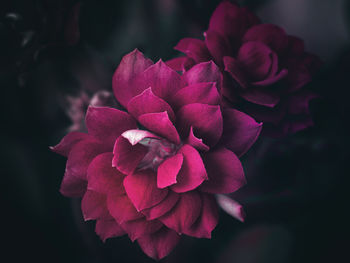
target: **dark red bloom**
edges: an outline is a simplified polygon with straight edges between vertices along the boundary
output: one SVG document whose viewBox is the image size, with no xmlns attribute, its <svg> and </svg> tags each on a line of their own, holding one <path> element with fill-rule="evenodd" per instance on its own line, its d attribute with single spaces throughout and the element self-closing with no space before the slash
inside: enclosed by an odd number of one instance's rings
<svg viewBox="0 0 350 263">
<path fill-rule="evenodd" d="M 123 58 L 113 77 L 113 88 L 116 99 L 127 111 L 104 107 L 88 107 L 85 120 L 87 133 L 72 132 L 65 136 L 57 146 L 53 147 L 53 151 L 68 157 L 65 173 L 61 187 L 61 194 L 72 197 L 82 197 L 82 209 L 85 220 L 96 220 L 96 232 L 103 240 L 127 233 L 132 241 L 137 240 L 143 251 L 148 255 L 156 259 L 162 258 L 170 252 L 180 239 L 180 233 L 200 238 L 209 238 L 218 221 L 218 206 L 214 195 L 234 192 L 245 184 L 244 172 L 238 157 L 245 153 L 255 141 L 261 130 L 261 125 L 247 115 L 234 109 L 222 109 L 220 105 L 221 73 L 215 64 L 211 62 L 200 63 L 181 76 L 160 61 L 155 64 L 136 49 Z M 242 219 L 239 213 L 236 217 Z"/>
<path fill-rule="evenodd" d="M 221 95 L 225 97 L 227 106 L 240 108 L 260 121 L 264 122 L 264 131 L 273 136 L 278 136 L 297 131 L 312 125 L 312 120 L 308 110 L 309 101 L 317 96 L 303 87 L 311 81 L 312 76 L 320 64 L 319 58 L 304 51 L 304 44 L 302 40 L 296 37 L 287 35 L 283 29 L 275 25 L 269 24 L 262 24 L 256 16 L 248 10 L 224 0 L 215 10 L 210 20 L 208 29 L 204 34 L 205 40 L 189 38 L 182 39 L 174 48 L 186 54 L 186 57 L 177 58 L 167 62 L 174 70 L 185 71 L 198 63 L 213 60 L 220 68 L 224 75 L 224 81 Z"/>
</svg>

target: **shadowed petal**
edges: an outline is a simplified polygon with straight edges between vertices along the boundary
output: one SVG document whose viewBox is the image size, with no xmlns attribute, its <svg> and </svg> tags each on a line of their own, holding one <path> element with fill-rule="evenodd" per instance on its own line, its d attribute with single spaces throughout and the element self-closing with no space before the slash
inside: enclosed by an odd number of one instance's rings
<svg viewBox="0 0 350 263">
<path fill-rule="evenodd" d="M 112 149 L 114 145 L 115 141 L 124 131 L 137 128 L 136 122 L 134 118 L 127 113 L 113 108 L 103 107 L 93 107 L 89 106 L 86 116 L 86 124 L 89 134 L 98 139 L 104 144 L 108 146 Z"/>
<path fill-rule="evenodd" d="M 216 144 L 222 135 L 223 123 L 220 106 L 215 106 L 204 104 L 194 103 L 183 106 L 178 112 L 177 115 L 177 124 L 178 130 L 181 135 L 186 138 L 190 131 L 191 125 L 198 136 L 203 139 L 204 143 L 210 146 L 212 146 Z"/>
<path fill-rule="evenodd" d="M 184 231 L 184 234 L 199 238 L 211 238 L 211 233 L 216 226 L 217 225 L 219 216 L 218 211 L 218 206 L 215 199 L 212 195 L 203 193 L 201 193 L 202 205 L 202 209 L 201 214 L 198 218 L 196 222 L 189 228 Z"/>
<path fill-rule="evenodd" d="M 161 189 L 157 188 L 157 180 L 155 172 L 151 170 L 145 170 L 143 171 L 139 171 L 133 174 L 126 176 L 124 180 L 124 186 L 127 194 L 129 198 L 135 207 L 139 211 L 151 207 L 159 203 L 167 196 L 168 190 L 166 189 Z"/>
<path fill-rule="evenodd" d="M 151 88 L 148 88 L 141 93 L 130 100 L 127 107 L 128 108 L 128 112 L 134 116 L 137 119 L 140 115 L 148 113 L 167 112 L 171 120 L 174 121 L 175 119 L 175 115 L 172 109 L 169 104 L 162 99 L 154 95 Z"/>
<path fill-rule="evenodd" d="M 248 87 L 249 85 L 247 77 L 244 71 L 237 60 L 236 58 L 226 56 L 223 59 L 225 67 L 225 71 L 229 73 L 232 78 L 240 85 L 240 87 L 244 89 Z"/>
<path fill-rule="evenodd" d="M 179 197 L 180 195 L 172 191 L 168 191 L 168 195 L 158 204 L 150 208 L 142 210 L 142 214 L 144 214 L 148 221 L 149 220 L 155 219 L 159 217 L 160 217 L 172 209 L 179 199 Z"/>
<path fill-rule="evenodd" d="M 103 194 L 99 193 L 89 190 L 87 190 L 84 195 L 81 202 L 81 207 L 83 215 L 85 221 L 90 220 L 94 220 L 104 218 L 108 218 L 109 214 L 106 203 L 106 196 Z"/>
<path fill-rule="evenodd" d="M 207 46 L 217 65 L 221 67 L 223 66 L 223 62 L 222 60 L 224 56 L 231 56 L 232 54 L 232 47 L 229 41 L 226 37 L 226 36 L 221 35 L 215 31 L 211 30 L 209 30 L 205 32 L 205 40 L 206 46 Z"/>
<path fill-rule="evenodd" d="M 119 224 L 121 224 L 128 221 L 133 220 L 139 219 L 143 217 L 143 215 L 137 211 L 126 194 L 121 196 L 116 194 L 109 194 L 107 197 L 107 205 L 109 212 L 112 216 L 117 222 Z"/>
<path fill-rule="evenodd" d="M 128 235 L 131 240 L 134 241 L 139 238 L 145 235 L 151 234 L 162 228 L 163 224 L 159 221 L 157 220 L 153 220 L 149 221 L 144 218 L 140 218 L 142 219 L 139 219 L 122 223 L 121 226 Z"/>
<path fill-rule="evenodd" d="M 272 108 L 273 107 L 277 105 L 280 100 L 280 96 L 276 93 L 268 91 L 269 90 L 264 90 L 258 87 L 259 88 L 252 88 L 248 90 L 245 90 L 241 91 L 240 95 L 245 99 L 250 102 L 268 107 Z"/>
<path fill-rule="evenodd" d="M 157 184 L 158 188 L 164 188 L 174 184 L 177 182 L 177 176 L 182 166 L 183 160 L 183 155 L 180 153 L 177 154 L 167 159 L 158 167 L 157 172 Z"/>
<path fill-rule="evenodd" d="M 187 137 L 186 143 L 192 146 L 198 150 L 203 151 L 209 151 L 210 148 L 206 145 L 204 144 L 202 139 L 198 138 L 194 135 L 193 128 L 192 126 L 191 126 L 188 138 Z"/>
<path fill-rule="evenodd" d="M 135 84 L 135 79 L 138 74 L 142 72 L 154 63 L 149 59 L 145 58 L 143 54 L 136 49 L 128 54 L 124 56 L 119 65 L 113 76 L 113 91 L 116 98 L 124 107 L 126 107 L 130 99 L 136 95 L 140 94 L 144 89 L 149 87 L 141 87 Z"/>
<path fill-rule="evenodd" d="M 151 131 L 167 139 L 176 144 L 180 144 L 180 138 L 175 127 L 169 118 L 167 112 L 162 112 L 160 113 L 149 113 L 141 115 L 138 119 L 141 124 Z"/>
<path fill-rule="evenodd" d="M 246 114 L 237 110 L 233 109 L 224 109 L 223 112 L 224 128 L 222 138 L 222 144 L 226 147 L 232 151 L 239 157 L 243 155 L 256 141 L 261 131 L 262 127 L 262 123 L 257 123 L 253 118 Z"/>
<path fill-rule="evenodd" d="M 198 39 L 190 38 L 182 38 L 178 43 L 174 48 L 174 49 L 182 52 L 192 59 L 197 63 L 204 62 L 210 60 L 211 57 L 209 52 L 204 42 L 204 41 Z"/>
<path fill-rule="evenodd" d="M 132 174 L 137 167 L 140 162 L 148 152 L 148 149 L 144 146 L 140 144 L 133 145 L 132 146 L 128 140 L 121 136 L 116 140 L 113 152 L 114 156 L 112 162 L 112 166 L 117 168 L 118 170 L 127 175 Z"/>
<path fill-rule="evenodd" d="M 65 173 L 60 188 L 60 193 L 65 196 L 70 197 L 82 197 L 84 194 L 87 188 L 87 181 L 79 178 L 70 173 Z"/>
<path fill-rule="evenodd" d="M 103 242 L 104 242 L 109 238 L 121 236 L 125 234 L 125 232 L 113 218 L 109 219 L 98 219 L 96 222 L 95 230 L 96 234 L 100 237 Z"/>
<path fill-rule="evenodd" d="M 189 145 L 184 145 L 178 150 L 178 154 L 182 154 L 183 158 L 182 166 L 177 176 L 177 183 L 171 186 L 172 190 L 178 193 L 186 192 L 194 189 L 198 187 L 203 181 L 208 179 L 208 177 L 201 157 L 195 148 Z"/>
<path fill-rule="evenodd" d="M 244 176 L 244 172 L 240 161 L 234 153 L 230 151 L 225 148 L 220 148 L 216 150 L 208 152 L 203 154 L 203 158 L 208 174 L 209 180 L 204 182 L 203 183 L 200 188 L 202 191 L 212 193 L 231 193 L 236 191 L 246 183 L 246 180 Z"/>
<path fill-rule="evenodd" d="M 87 140 L 92 139 L 88 134 L 79 132 L 71 132 L 62 138 L 62 140 L 55 146 L 49 148 L 54 152 L 64 156 L 67 157 L 69 153 L 75 144 L 76 145 L 79 141 L 83 140 Z"/>
<path fill-rule="evenodd" d="M 179 234 L 184 233 L 184 231 L 192 226 L 199 216 L 201 211 L 201 200 L 200 196 L 198 192 L 192 191 L 193 192 L 188 192 L 181 194 L 179 200 L 173 209 L 163 216 L 158 219 L 163 222 L 166 226 L 174 230 Z"/>
<path fill-rule="evenodd" d="M 117 194 L 125 194 L 125 191 L 123 185 L 124 174 L 120 172 L 114 167 L 112 167 L 112 163 L 113 155 L 112 153 L 103 153 L 94 158 L 90 164 L 87 170 L 88 185 L 88 189 L 99 193 L 108 194 L 113 192 Z"/>
<path fill-rule="evenodd" d="M 144 252 L 146 254 L 150 257 L 156 260 L 160 260 L 169 254 L 177 244 L 180 240 L 180 236 L 174 231 L 165 227 L 150 235 L 146 235 L 138 239 L 138 242 L 141 248 Z"/>
</svg>

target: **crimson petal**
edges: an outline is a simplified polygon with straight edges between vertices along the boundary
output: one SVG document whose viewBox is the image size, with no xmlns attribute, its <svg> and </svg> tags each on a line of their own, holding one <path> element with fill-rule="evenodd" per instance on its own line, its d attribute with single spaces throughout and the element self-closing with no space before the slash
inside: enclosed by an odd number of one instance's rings
<svg viewBox="0 0 350 263">
<path fill-rule="evenodd" d="M 139 219 L 143 217 L 143 215 L 137 211 L 130 200 L 127 195 L 109 194 L 107 197 L 107 207 L 109 211 L 109 212 L 112 216 L 117 222 L 119 224 L 121 224 L 128 221 Z"/>
<path fill-rule="evenodd" d="M 162 228 L 163 224 L 159 221 L 157 220 L 153 220 L 149 221 L 144 218 L 140 218 L 142 219 L 139 219 L 122 223 L 121 226 L 128 235 L 131 240 L 134 241 L 139 238 L 145 235 L 151 234 Z"/>
<path fill-rule="evenodd" d="M 205 144 L 204 144 L 202 139 L 198 138 L 194 135 L 193 128 L 192 126 L 191 126 L 188 138 L 187 137 L 186 143 L 192 146 L 198 150 L 205 151 L 209 151 L 210 148 Z"/>
<path fill-rule="evenodd" d="M 231 45 L 229 41 L 226 37 L 221 35 L 215 31 L 211 30 L 208 30 L 205 34 L 205 42 L 207 46 L 217 65 L 222 66 L 223 66 L 223 62 L 222 60 L 224 56 L 228 56 L 232 55 L 232 49 Z"/>
<path fill-rule="evenodd" d="M 124 56 L 115 72 L 113 76 L 113 91 L 116 98 L 124 107 L 126 107 L 130 99 L 142 92 L 145 89 L 135 84 L 135 79 L 138 74 L 142 72 L 154 63 L 149 59 L 145 58 L 143 54 L 136 49 L 128 54 Z"/>
<path fill-rule="evenodd" d="M 77 144 L 79 141 L 89 139 L 91 140 L 91 136 L 87 135 L 89 134 L 78 132 L 71 132 L 62 138 L 62 140 L 55 146 L 49 148 L 54 152 L 64 156 L 67 157 L 73 146 Z"/>
<path fill-rule="evenodd" d="M 104 243 L 105 241 L 105 240 L 109 238 L 121 236 L 125 234 L 125 231 L 120 227 L 118 223 L 117 224 L 113 218 L 111 219 L 98 219 L 96 222 L 95 231 L 97 235 L 101 238 Z"/>
<path fill-rule="evenodd" d="M 174 184 L 177 182 L 177 176 L 182 166 L 183 162 L 183 155 L 179 153 L 167 159 L 162 163 L 160 165 L 157 170 L 157 184 L 158 188 L 164 188 Z"/>
<path fill-rule="evenodd" d="M 236 191 L 246 183 L 246 180 L 244 176 L 244 172 L 240 161 L 234 153 L 230 151 L 225 148 L 221 148 L 211 151 L 203 154 L 203 159 L 206 166 L 207 171 L 209 180 L 204 182 L 201 186 L 200 189 L 205 192 L 212 193 L 231 193 Z"/>
<path fill-rule="evenodd" d="M 209 52 L 206 46 L 204 41 L 198 39 L 190 38 L 184 38 L 179 41 L 179 42 L 174 48 L 174 49 L 182 52 L 192 59 L 197 63 L 204 62 L 210 60 L 211 57 Z"/>
<path fill-rule="evenodd" d="M 90 190 L 87 190 L 84 195 L 81 202 L 81 207 L 83 215 L 85 221 L 90 220 L 92 220 L 104 218 L 108 218 L 109 214 L 106 204 L 106 196 L 100 193 L 95 192 Z"/>
<path fill-rule="evenodd" d="M 124 186 L 127 194 L 136 209 L 140 211 L 144 209 L 149 208 L 159 203 L 167 196 L 168 190 L 166 189 L 161 189 L 157 188 L 157 179 L 155 173 L 151 170 L 145 170 L 143 171 L 139 171 L 125 177 L 124 182 Z"/>
</svg>

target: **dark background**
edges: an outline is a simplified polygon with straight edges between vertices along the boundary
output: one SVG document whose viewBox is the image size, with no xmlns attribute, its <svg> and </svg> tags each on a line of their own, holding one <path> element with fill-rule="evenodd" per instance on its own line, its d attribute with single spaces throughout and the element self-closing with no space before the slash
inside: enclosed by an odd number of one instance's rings
<svg viewBox="0 0 350 263">
<path fill-rule="evenodd" d="M 171 48 L 184 36 L 200 37 L 207 27 L 210 15 L 219 2 L 218 0 L 146 0 L 80 1 L 80 16 L 75 10 L 77 1 L 63 0 L 14 0 L 0 2 L 0 26 L 1 148 L 1 198 L 3 202 L 1 216 L 2 262 L 152 262 L 127 237 L 114 238 L 103 244 L 95 234 L 93 222 L 83 223 L 79 211 L 79 200 L 71 200 L 60 195 L 59 188 L 65 167 L 65 159 L 49 151 L 48 146 L 56 144 L 71 124 L 67 111 L 67 96 L 78 96 L 83 89 L 88 95 L 99 89 L 111 90 L 112 75 L 122 56 L 137 47 L 153 60 L 168 59 L 179 54 Z M 349 168 L 349 104 L 350 48 L 349 43 L 350 23 L 349 0 L 248 0 L 239 2 L 255 10 L 264 22 L 271 22 L 284 27 L 288 33 L 303 37 L 308 50 L 320 56 L 325 64 L 308 88 L 321 93 L 321 99 L 312 102 L 311 107 L 315 122 L 314 127 L 283 139 L 260 139 L 243 159 L 249 184 L 234 195 L 244 205 L 248 216 L 244 225 L 223 213 L 211 240 L 184 237 L 177 247 L 163 262 L 233 262 L 237 263 L 288 262 L 344 262 L 348 260 L 349 234 Z"/>
</svg>

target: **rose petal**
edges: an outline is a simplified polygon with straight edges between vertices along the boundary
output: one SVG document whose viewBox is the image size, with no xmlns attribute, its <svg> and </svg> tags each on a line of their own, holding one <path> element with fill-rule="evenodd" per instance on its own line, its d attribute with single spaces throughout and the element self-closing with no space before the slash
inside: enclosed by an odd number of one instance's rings
<svg viewBox="0 0 350 263">
<path fill-rule="evenodd" d="M 69 153 L 68 158 L 66 165 L 66 169 L 65 174 L 70 174 L 82 180 L 86 180 L 87 176 L 87 169 L 92 160 L 98 155 L 108 151 L 105 146 L 95 141 L 90 141 L 82 140 L 75 145 Z"/>
<path fill-rule="evenodd" d="M 131 145 L 133 146 L 137 144 L 144 139 L 147 138 L 161 139 L 162 138 L 148 131 L 144 130 L 134 129 L 135 130 L 131 130 L 125 131 L 121 136 L 128 140 Z"/>
<path fill-rule="evenodd" d="M 244 185 L 246 182 L 243 169 L 240 161 L 234 153 L 230 151 L 225 148 L 221 148 L 211 151 L 203 154 L 203 160 L 205 164 L 209 179 L 208 181 L 203 182 L 200 188 L 202 191 L 210 193 L 230 193 L 234 192 Z"/>
<path fill-rule="evenodd" d="M 163 100 L 168 101 L 172 97 L 175 92 L 181 88 L 181 79 L 180 75 L 169 67 L 161 60 L 155 64 L 151 66 L 146 70 L 139 75 L 137 79 L 137 85 L 143 88 L 141 90 L 149 89 L 147 88 L 151 87 L 154 94 Z"/>
<path fill-rule="evenodd" d="M 279 54 L 280 53 L 284 51 L 288 44 L 288 38 L 284 30 L 281 28 L 275 25 L 271 24 L 260 24 L 252 27 L 246 32 L 243 38 L 243 42 L 255 41 L 259 41 L 265 44 L 270 47 Z"/>
<path fill-rule="evenodd" d="M 232 151 L 239 157 L 243 155 L 256 141 L 261 131 L 262 127 L 262 123 L 258 123 L 252 118 L 248 115 L 244 113 L 234 109 L 224 109 L 223 112 L 224 128 L 222 138 L 222 144 L 226 147 Z"/>
<path fill-rule="evenodd" d="M 177 244 L 180 240 L 180 236 L 174 231 L 165 227 L 150 235 L 146 235 L 138 239 L 138 242 L 141 248 L 144 252 L 146 254 L 150 257 L 156 260 L 160 260 L 169 254 Z"/>
<path fill-rule="evenodd" d="M 87 181 L 79 178 L 70 173 L 65 173 L 60 188 L 60 193 L 65 196 L 70 197 L 79 197 L 83 196 L 86 190 L 87 186 Z"/>
<path fill-rule="evenodd" d="M 216 87 L 216 82 L 210 82 L 208 83 L 205 82 L 201 83 L 197 83 L 187 86 L 180 90 L 173 96 L 172 103 L 174 109 L 178 109 L 185 105 L 195 103 L 199 103 L 213 105 L 218 105 L 220 101 L 220 97 L 218 91 Z"/>
<path fill-rule="evenodd" d="M 118 171 L 115 167 L 112 167 L 112 163 L 113 155 L 112 153 L 103 153 L 94 158 L 87 169 L 88 189 L 99 193 L 108 194 L 113 192 L 118 194 L 126 194 L 123 186 L 124 175 Z"/>
<path fill-rule="evenodd" d="M 221 194 L 219 194 L 215 196 L 219 205 L 224 211 L 238 220 L 242 222 L 244 222 L 245 218 L 245 214 L 242 205 L 237 202 L 229 197 Z"/>
<path fill-rule="evenodd" d="M 179 194 L 176 193 L 172 191 L 168 191 L 168 195 L 158 204 L 150 208 L 142 210 L 142 214 L 144 214 L 147 219 L 148 220 L 152 220 L 160 217 L 172 209 L 175 205 L 179 199 Z"/>
<path fill-rule="evenodd" d="M 124 131 L 137 128 L 136 121 L 127 113 L 113 108 L 103 107 L 92 107 L 90 106 L 87 111 L 86 118 L 86 124 L 89 134 L 98 139 L 106 145 L 112 149 L 114 145 L 115 141 Z"/>
<path fill-rule="evenodd" d="M 192 59 L 197 63 L 204 62 L 210 60 L 211 58 L 210 54 L 204 42 L 204 41 L 198 39 L 190 38 L 184 38 L 179 41 L 179 42 L 174 48 L 174 49 L 182 52 Z"/>
<path fill-rule="evenodd" d="M 219 69 L 215 64 L 214 62 L 211 61 L 207 62 L 200 63 L 194 66 L 189 70 L 183 74 L 182 79 L 184 86 L 190 86 L 188 85 L 204 82 L 216 82 L 216 86 L 219 91 L 221 90 L 222 81 L 222 77 L 221 73 Z"/>
<path fill-rule="evenodd" d="M 83 215 L 85 221 L 92 220 L 100 219 L 103 218 L 108 218 L 109 214 L 106 203 L 106 196 L 100 193 L 95 192 L 90 190 L 87 190 L 84 195 L 81 202 L 81 207 Z"/>
<path fill-rule="evenodd" d="M 177 124 L 178 130 L 181 135 L 186 138 L 190 131 L 191 125 L 195 130 L 199 137 L 203 139 L 205 144 L 212 146 L 216 144 L 222 135 L 223 123 L 220 106 L 215 106 L 204 104 L 194 103 L 183 106 L 178 112 L 177 115 Z"/>
<path fill-rule="evenodd" d="M 84 140 L 91 140 L 92 138 L 88 134 L 79 132 L 71 132 L 62 138 L 62 140 L 55 146 L 49 148 L 54 152 L 64 156 L 67 157 L 69 153 L 75 144 L 76 145 L 79 141 Z"/>
<path fill-rule="evenodd" d="M 142 170 L 144 171 L 139 171 L 125 177 L 124 182 L 124 186 L 127 194 L 136 209 L 140 211 L 144 209 L 149 208 L 159 203 L 167 196 L 168 190 L 166 189 L 161 189 L 157 188 L 157 180 L 155 172 L 151 170 Z"/>
<path fill-rule="evenodd" d="M 163 216 L 158 219 L 163 222 L 166 226 L 174 230 L 179 234 L 184 233 L 184 231 L 192 226 L 199 216 L 201 211 L 201 199 L 198 192 L 193 191 L 187 192 L 180 195 L 180 199 L 179 200 L 173 209 Z"/>
<path fill-rule="evenodd" d="M 228 56 L 223 58 L 224 63 L 225 67 L 225 71 L 229 73 L 232 78 L 239 84 L 241 88 L 246 89 L 248 86 L 249 88 L 249 81 L 245 73 L 237 59 Z"/>
<path fill-rule="evenodd" d="M 245 90 L 241 90 L 240 94 L 243 98 L 252 103 L 254 103 L 268 107 L 273 107 L 280 102 L 280 97 L 276 92 L 272 92 L 268 90 L 264 90 L 258 87 L 259 88 L 252 88 Z"/>
<path fill-rule="evenodd" d="M 153 220 L 149 221 L 143 218 L 142 218 L 140 219 L 139 219 L 122 223 L 121 226 L 128 235 L 131 240 L 134 241 L 145 235 L 148 235 L 153 233 L 160 229 L 163 225 L 160 221 L 156 220 Z"/>
<path fill-rule="evenodd" d="M 119 224 L 125 223 L 125 222 L 142 218 L 143 216 L 141 213 L 137 212 L 137 211 L 130 200 L 127 195 L 109 194 L 107 197 L 107 205 L 109 212 L 112 216 L 117 222 Z"/>
<path fill-rule="evenodd" d="M 114 219 L 105 220 L 103 219 L 98 219 L 96 222 L 95 231 L 96 233 L 102 240 L 104 242 L 109 238 L 121 236 L 125 234 L 125 231 L 120 227 L 118 223 L 116 223 Z"/>
<path fill-rule="evenodd" d="M 183 155 L 180 153 L 177 154 L 167 159 L 158 167 L 157 172 L 157 184 L 158 188 L 164 188 L 174 184 L 177 182 L 177 176 L 182 166 L 183 162 Z"/>
<path fill-rule="evenodd" d="M 118 170 L 127 175 L 132 174 L 137 167 L 141 160 L 144 158 L 148 151 L 147 147 L 140 144 L 135 144 L 137 145 L 132 146 L 128 140 L 120 136 L 116 141 L 113 152 L 114 153 L 114 157 L 112 161 L 112 166 L 117 168 Z"/>
<path fill-rule="evenodd" d="M 282 69 L 278 74 L 272 77 L 270 77 L 264 80 L 255 82 L 252 83 L 253 86 L 266 86 L 271 85 L 286 77 L 288 74 L 288 70 L 286 69 Z"/>
<path fill-rule="evenodd" d="M 183 161 L 181 169 L 177 176 L 177 183 L 171 186 L 172 190 L 178 193 L 187 192 L 196 188 L 205 180 L 209 179 L 208 178 L 202 159 L 198 152 L 192 146 L 188 145 L 184 145 L 178 150 L 178 154 L 183 154 Z"/>
<path fill-rule="evenodd" d="M 132 98 L 136 95 L 140 94 L 145 88 L 135 85 L 135 77 L 146 69 L 154 63 L 149 59 L 145 58 L 143 54 L 136 49 L 128 54 L 124 56 L 119 65 L 113 76 L 113 91 L 116 98 L 125 108 L 128 102 Z"/>
<path fill-rule="evenodd" d="M 180 144 L 180 138 L 175 127 L 169 118 L 167 112 L 162 112 L 160 113 L 149 113 L 141 115 L 138 119 L 141 124 L 151 131 L 167 139 L 176 144 Z"/>
<path fill-rule="evenodd" d="M 134 116 L 137 119 L 140 115 L 148 113 L 155 113 L 162 112 L 166 111 L 168 114 L 171 120 L 174 121 L 175 119 L 175 115 L 172 109 L 169 104 L 162 99 L 154 95 L 151 88 L 148 88 L 141 93 L 130 100 L 127 107 L 128 108 L 128 112 Z"/>
<path fill-rule="evenodd" d="M 221 35 L 215 31 L 211 30 L 209 30 L 205 32 L 205 39 L 206 47 L 207 45 L 209 51 L 217 65 L 221 67 L 223 66 L 223 62 L 222 60 L 224 56 L 231 56 L 233 51 L 231 45 L 229 41 L 226 37 Z"/>
<path fill-rule="evenodd" d="M 184 234 L 199 238 L 211 238 L 211 233 L 216 226 L 217 225 L 219 216 L 218 211 L 218 207 L 215 199 L 212 195 L 203 193 L 201 194 L 202 204 L 202 209 L 201 214 L 198 218 L 196 222 L 189 228 L 184 230 Z"/>
<path fill-rule="evenodd" d="M 172 69 L 176 71 L 184 72 L 185 70 L 185 66 L 188 60 L 188 57 L 184 56 L 185 57 L 179 57 L 171 59 L 167 61 L 165 61 L 166 65 Z"/>
<path fill-rule="evenodd" d="M 204 144 L 202 139 L 198 138 L 194 135 L 193 128 L 192 126 L 191 126 L 188 138 L 187 137 L 186 143 L 192 146 L 198 150 L 205 151 L 209 151 L 210 148 L 205 144 Z"/>
</svg>

